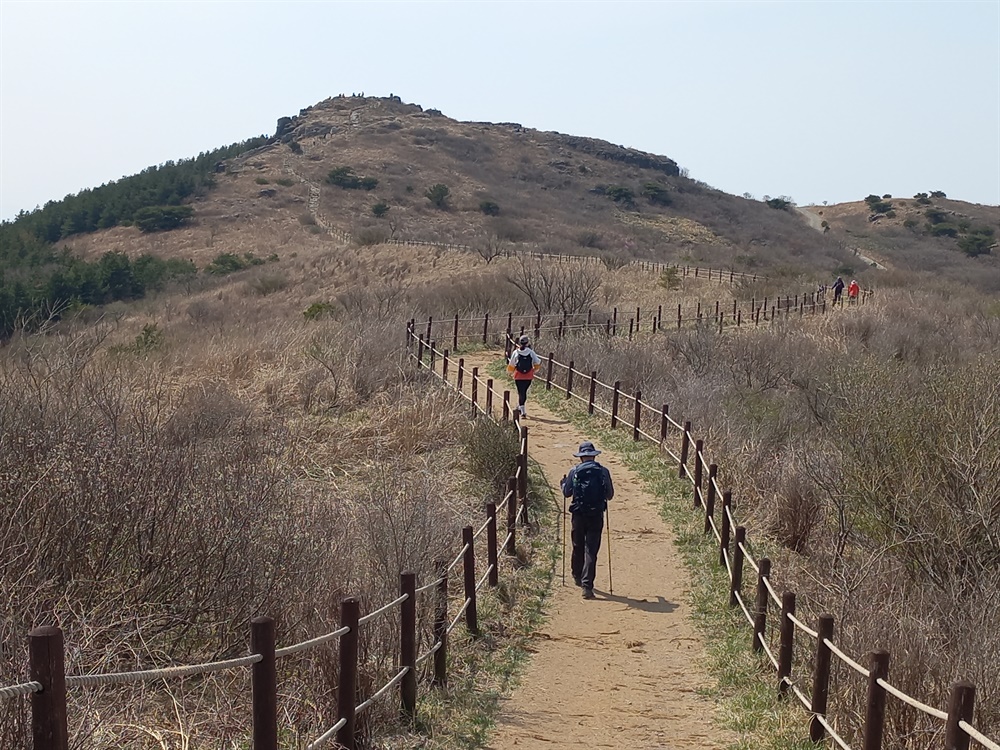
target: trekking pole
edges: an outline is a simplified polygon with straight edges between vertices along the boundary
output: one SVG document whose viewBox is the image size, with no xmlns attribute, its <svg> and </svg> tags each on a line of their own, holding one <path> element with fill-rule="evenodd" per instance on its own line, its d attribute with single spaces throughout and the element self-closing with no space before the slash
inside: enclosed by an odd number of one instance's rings
<svg viewBox="0 0 1000 750">
<path fill-rule="evenodd" d="M 608 560 L 609 582 L 609 593 L 613 595 L 612 561 L 611 546 L 610 512 L 610 508 L 606 508 L 606 513 L 607 545 L 608 551 Z"/>
<path fill-rule="evenodd" d="M 565 586 L 566 560 L 566 547 L 567 519 L 566 514 L 567 510 L 566 506 L 567 502 L 567 498 L 563 494 L 562 541 L 562 585 Z"/>
</svg>

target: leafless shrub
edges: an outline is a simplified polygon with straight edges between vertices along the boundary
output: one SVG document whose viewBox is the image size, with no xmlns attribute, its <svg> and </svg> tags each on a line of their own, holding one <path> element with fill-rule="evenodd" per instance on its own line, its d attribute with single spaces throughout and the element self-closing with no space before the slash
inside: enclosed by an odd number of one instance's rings
<svg viewBox="0 0 1000 750">
<path fill-rule="evenodd" d="M 473 247 L 479 256 L 489 265 L 494 259 L 503 255 L 508 252 L 508 241 L 494 233 L 477 238 L 473 243 Z"/>
<path fill-rule="evenodd" d="M 507 280 L 524 294 L 537 312 L 545 314 L 555 311 L 567 314 L 574 314 L 584 311 L 593 305 L 603 280 L 603 274 L 594 268 L 577 264 L 555 264 L 537 260 L 530 260 L 521 256 L 507 275 Z"/>
</svg>

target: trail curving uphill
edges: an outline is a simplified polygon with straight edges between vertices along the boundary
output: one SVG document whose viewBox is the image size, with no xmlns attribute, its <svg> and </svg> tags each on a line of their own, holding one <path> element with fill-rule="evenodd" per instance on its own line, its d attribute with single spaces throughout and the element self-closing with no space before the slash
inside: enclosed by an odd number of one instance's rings
<svg viewBox="0 0 1000 750">
<path fill-rule="evenodd" d="M 599 460 L 612 471 L 617 493 L 609 508 L 613 565 L 614 596 L 608 592 L 607 535 L 602 543 L 595 589 L 597 600 L 585 601 L 567 573 L 567 586 L 556 576 L 548 621 L 536 636 L 535 653 L 518 687 L 503 705 L 489 749 L 504 750 L 514 747 L 559 750 L 594 748 L 697 750 L 723 747 L 731 737 L 713 722 L 714 704 L 698 692 L 711 683 L 702 663 L 703 644 L 690 619 L 686 575 L 671 532 L 658 515 L 658 500 L 643 490 L 639 478 L 611 451 L 605 449 Z M 527 421 L 531 456 L 541 467 L 553 488 L 567 469 L 579 460 L 572 456 L 581 441 L 591 438 L 561 417 L 540 405 L 529 396 Z M 479 367 L 481 372 L 498 359 L 494 352 L 466 355 L 466 367 Z M 532 388 L 545 388 L 540 380 Z"/>
<path fill-rule="evenodd" d="M 810 227 L 823 234 L 825 229 L 822 225 L 823 221 L 820 216 L 809 208 L 796 206 L 795 211 L 806 220 Z M 861 248 L 853 247 L 854 255 L 867 264 L 879 270 L 887 270 L 887 267 L 876 260 L 861 253 Z"/>
</svg>

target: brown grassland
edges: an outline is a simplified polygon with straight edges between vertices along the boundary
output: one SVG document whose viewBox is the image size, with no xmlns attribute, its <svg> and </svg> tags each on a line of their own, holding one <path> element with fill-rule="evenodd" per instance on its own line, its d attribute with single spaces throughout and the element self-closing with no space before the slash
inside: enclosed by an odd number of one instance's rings
<svg viewBox="0 0 1000 750">
<path fill-rule="evenodd" d="M 455 555 L 459 528 L 478 519 L 517 452 L 506 431 L 469 423 L 465 407 L 406 361 L 402 323 L 412 317 L 537 311 L 517 281 L 546 282 L 543 314 L 692 304 L 810 291 L 853 263 L 847 219 L 823 236 L 793 214 L 730 196 L 676 173 L 672 161 L 605 144 L 508 125 L 457 122 L 390 100 L 330 99 L 304 111 L 287 130 L 300 153 L 280 142 L 228 164 L 215 189 L 195 202 L 195 220 L 172 232 L 145 235 L 128 226 L 73 238 L 66 245 L 89 258 L 109 250 L 189 258 L 201 269 L 220 253 L 251 253 L 270 262 L 223 277 L 203 275 L 143 300 L 80 311 L 37 332 L 17 335 L 0 350 L 0 685 L 24 680 L 26 632 L 34 625 L 58 621 L 67 634 L 67 671 L 77 674 L 226 658 L 246 653 L 247 620 L 260 613 L 276 616 L 282 645 L 333 630 L 342 596 L 360 596 L 366 609 L 394 598 L 400 569 L 431 580 L 437 562 Z M 968 259 L 921 240 L 913 267 L 885 248 L 891 272 L 858 271 L 865 286 L 879 288 L 871 303 L 832 314 L 719 334 L 708 327 L 623 338 L 572 336 L 553 347 L 558 359 L 610 376 L 692 422 L 722 467 L 750 527 L 767 531 L 756 543 L 774 559 L 778 584 L 798 590 L 800 613 L 836 613 L 839 641 L 856 653 L 883 647 L 893 652 L 893 684 L 936 705 L 958 677 L 977 682 L 980 729 L 1000 728 L 1000 421 L 1000 305 L 989 295 L 996 258 Z M 178 685 L 72 691 L 72 747 L 245 747 L 250 718 L 244 676 L 223 675 Z M 281 667 L 284 743 L 299 748 L 327 728 L 335 711 L 336 649 L 320 649 Z M 445 720 L 401 734 L 391 701 L 367 715 L 362 730 L 369 747 L 472 747 L 475 743 Z M 637 258 L 761 272 L 770 278 L 735 286 L 647 273 L 622 263 Z M 915 713 L 892 712 L 886 748 L 916 750 L 939 746 L 939 732 Z M 396 635 L 387 624 L 364 643 L 364 686 L 379 686 L 392 674 Z M 27 747 L 27 702 L 0 701 L 0 749 Z M 518 598 L 529 596 L 514 576 L 489 644 L 498 651 L 513 647 Z M 374 191 L 346 190 L 323 182 L 331 169 L 343 166 L 379 180 Z M 524 260 L 523 249 L 605 257 L 601 266 Z M 857 716 L 864 691 L 843 675 L 835 688 L 841 715 Z M 631 187 L 636 206 L 625 207 L 594 191 L 598 185 Z M 467 244 L 474 251 L 383 244 L 391 238 Z M 652 205 L 640 193 L 652 181 L 670 192 L 671 206 Z M 423 192 L 437 182 L 450 187 L 447 209 L 434 207 Z M 370 210 L 380 200 L 390 207 L 380 220 Z M 431 626 L 421 614 L 420 631 L 426 644 Z M 475 252 L 499 244 L 503 257 Z M 959 271 L 929 277 L 942 263 Z"/>
</svg>

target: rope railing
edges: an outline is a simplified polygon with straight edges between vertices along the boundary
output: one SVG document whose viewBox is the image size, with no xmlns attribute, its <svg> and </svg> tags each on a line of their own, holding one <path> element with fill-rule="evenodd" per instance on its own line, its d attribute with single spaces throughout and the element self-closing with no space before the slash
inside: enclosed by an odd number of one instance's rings
<svg viewBox="0 0 1000 750">
<path fill-rule="evenodd" d="M 445 631 L 449 635 L 464 615 L 466 611 L 472 602 L 472 598 L 466 598 L 462 606 L 448 626 Z"/>
<path fill-rule="evenodd" d="M 816 719 L 824 729 L 827 735 L 843 750 L 852 750 L 851 746 L 840 736 L 826 717 L 820 714 L 814 714 Z"/>
<path fill-rule="evenodd" d="M 443 582 L 446 579 L 442 576 L 435 580 L 422 586 L 415 589 L 415 593 L 421 593 L 435 588 Z"/>
<path fill-rule="evenodd" d="M 336 735 L 339 730 L 345 726 L 347 722 L 346 718 L 342 718 L 319 737 L 307 746 L 307 750 L 318 750 L 328 744 Z"/>
<path fill-rule="evenodd" d="M 959 728 L 963 730 L 969 737 L 975 740 L 989 750 L 1000 750 L 1000 744 L 985 736 L 973 726 L 961 719 L 958 723 Z"/>
<path fill-rule="evenodd" d="M 355 707 L 355 714 L 361 713 L 384 695 L 402 679 L 409 671 L 410 667 L 407 666 L 402 668 L 394 677 L 375 693 L 366 700 Z"/>
<path fill-rule="evenodd" d="M 430 649 L 416 659 L 416 664 L 419 665 L 435 654 L 437 651 L 441 649 L 443 645 L 443 641 L 437 641 Z"/>
<path fill-rule="evenodd" d="M 947 720 L 948 716 L 947 712 L 939 710 L 913 698 L 892 685 L 882 678 L 877 678 L 876 683 L 888 692 L 904 703 L 926 714 L 942 720 Z"/>
<path fill-rule="evenodd" d="M 804 632 L 812 638 L 816 640 L 819 636 L 819 632 L 809 627 L 795 616 L 792 614 L 787 614 L 789 619 L 796 627 Z M 780 600 L 779 605 L 780 607 Z"/>
<path fill-rule="evenodd" d="M 250 666 L 261 661 L 261 655 L 255 654 L 244 657 L 208 663 L 124 672 L 83 675 L 69 675 L 65 677 L 65 685 L 72 686 L 91 687 L 105 685 L 113 685 L 183 677 L 210 673 Z"/>
<path fill-rule="evenodd" d="M 762 576 L 761 579 L 769 595 L 774 603 L 780 608 L 781 606 L 781 597 L 777 594 L 768 576 Z"/>
<path fill-rule="evenodd" d="M 484 573 L 480 580 L 475 584 L 475 590 L 478 592 L 481 588 L 487 581 L 490 575 L 494 570 L 495 566 L 491 564 Z"/>
<path fill-rule="evenodd" d="M 280 658 L 319 646 L 339 638 L 351 631 L 350 627 L 345 626 L 338 629 L 327 634 L 285 647 L 276 649 L 275 654 L 276 658 Z"/>
<path fill-rule="evenodd" d="M 488 528 L 492 520 L 493 519 L 487 518 L 487 519 L 479 528 L 479 529 L 474 532 L 473 537 L 474 539 L 478 538 L 481 534 L 483 532 Z"/>
<path fill-rule="evenodd" d="M 735 597 L 741 609 L 749 624 L 752 626 L 754 621 L 753 617 L 749 611 L 746 604 L 743 599 L 742 595 L 737 591 L 735 593 Z"/>
<path fill-rule="evenodd" d="M 14 685 L 0 687 L 0 697 L 7 698 L 15 698 L 42 691 L 43 687 L 39 682 L 32 681 Z"/>
<path fill-rule="evenodd" d="M 841 650 L 828 639 L 824 639 L 823 644 L 835 655 L 842 661 L 864 677 L 870 678 L 870 671 Z"/>
<path fill-rule="evenodd" d="M 806 711 L 813 712 L 812 702 L 803 692 L 793 680 L 786 676 L 782 678 L 782 682 L 790 688 L 802 704 Z"/>
<path fill-rule="evenodd" d="M 364 616 L 359 619 L 359 625 L 364 625 L 372 621 L 381 615 L 387 612 L 407 600 L 409 596 L 408 594 L 404 594 L 376 610 Z"/>
<path fill-rule="evenodd" d="M 459 553 L 456 557 L 445 569 L 447 573 L 450 573 L 459 563 L 463 561 L 465 554 L 469 550 L 469 545 L 465 544 Z"/>
<path fill-rule="evenodd" d="M 764 639 L 760 637 L 760 633 L 755 635 L 761 648 L 771 662 L 775 669 L 778 669 L 779 665 L 779 660 L 775 657 L 768 644 Z"/>
</svg>

